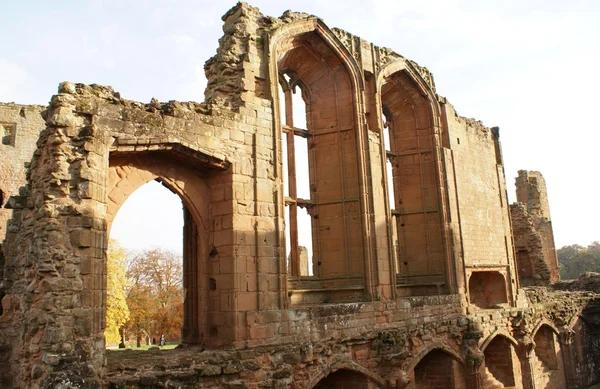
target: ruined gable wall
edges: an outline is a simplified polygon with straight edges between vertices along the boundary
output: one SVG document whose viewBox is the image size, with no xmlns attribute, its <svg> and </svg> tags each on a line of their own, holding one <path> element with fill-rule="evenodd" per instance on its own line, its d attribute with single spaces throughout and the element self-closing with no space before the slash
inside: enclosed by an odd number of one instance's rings
<svg viewBox="0 0 600 389">
<path fill-rule="evenodd" d="M 33 153 L 36 148 L 36 142 L 45 125 L 41 114 L 45 107 L 34 105 L 22 105 L 11 103 L 0 103 L 0 222 L 0 245 L 6 234 L 7 222 L 11 215 L 11 211 L 4 208 L 10 196 L 19 194 L 19 188 L 26 183 L 26 166 L 30 161 Z"/>
</svg>

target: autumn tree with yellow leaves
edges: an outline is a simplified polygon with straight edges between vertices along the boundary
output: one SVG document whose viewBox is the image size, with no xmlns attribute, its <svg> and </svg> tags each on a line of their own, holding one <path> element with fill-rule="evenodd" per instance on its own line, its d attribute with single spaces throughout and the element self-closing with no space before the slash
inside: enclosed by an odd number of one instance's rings
<svg viewBox="0 0 600 389">
<path fill-rule="evenodd" d="M 117 241 L 111 239 L 108 246 L 106 271 L 107 277 L 107 283 L 106 288 L 107 292 L 106 301 L 106 326 L 104 335 L 107 343 L 118 343 L 121 341 L 120 328 L 130 319 L 130 311 L 127 303 L 126 290 L 129 284 L 126 275 L 126 264 L 127 256 L 125 251 Z"/>
<path fill-rule="evenodd" d="M 163 334 L 172 341 L 180 338 L 183 316 L 183 287 L 182 283 L 183 273 L 181 256 L 173 252 L 160 249 L 146 250 L 136 254 L 127 254 L 118 241 L 110 239 L 107 255 L 107 287 L 105 339 L 107 344 L 119 343 L 120 347 L 125 347 L 124 341 L 134 338 L 137 346 L 141 345 L 143 339 L 158 338 Z"/>
</svg>

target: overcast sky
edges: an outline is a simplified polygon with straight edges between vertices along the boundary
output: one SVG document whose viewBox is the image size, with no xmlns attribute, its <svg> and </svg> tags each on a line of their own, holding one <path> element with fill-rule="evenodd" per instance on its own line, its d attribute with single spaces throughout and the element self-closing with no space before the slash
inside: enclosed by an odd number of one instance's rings
<svg viewBox="0 0 600 389">
<path fill-rule="evenodd" d="M 585 244 L 600 239 L 598 224 L 600 220 L 598 163 L 600 135 L 596 99 L 600 85 L 600 2 L 592 0 L 500 0 L 496 1 L 424 0 L 266 1 L 250 1 L 266 15 L 280 16 L 287 8 L 320 16 L 329 27 L 339 27 L 378 45 L 388 47 L 430 69 L 434 74 L 438 93 L 448 98 L 461 116 L 474 117 L 488 126 L 499 126 L 510 195 L 514 201 L 514 179 L 519 169 L 540 170 L 546 178 L 557 247 L 574 243 Z M 205 83 L 203 64 L 216 50 L 222 27 L 221 16 L 234 5 L 233 1 L 164 0 L 16 1 L 0 0 L 2 19 L 0 26 L 0 101 L 37 104 L 46 104 L 62 80 L 113 86 L 124 98 L 146 102 L 155 97 L 160 100 L 202 101 Z M 172 248 L 180 247 L 180 236 L 171 236 L 171 231 L 180 232 L 181 226 L 159 229 L 156 237 L 150 227 L 158 224 L 141 216 L 152 216 L 161 207 L 176 213 L 181 207 L 177 198 L 168 197 L 151 200 L 154 208 L 134 217 L 140 225 L 123 229 L 138 232 L 156 245 L 159 240 L 174 241 Z M 150 187 L 147 196 L 155 196 Z"/>
</svg>

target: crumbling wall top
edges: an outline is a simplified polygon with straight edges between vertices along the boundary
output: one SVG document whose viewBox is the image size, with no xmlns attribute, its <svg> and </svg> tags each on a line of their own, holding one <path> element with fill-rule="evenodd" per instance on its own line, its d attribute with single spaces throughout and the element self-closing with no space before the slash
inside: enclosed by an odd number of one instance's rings
<svg viewBox="0 0 600 389">
<path fill-rule="evenodd" d="M 515 181 L 517 196 L 517 201 L 526 204 L 528 209 L 528 212 L 542 218 L 549 220 L 551 220 L 546 185 L 543 175 L 538 171 L 518 170 L 518 176 Z"/>
</svg>

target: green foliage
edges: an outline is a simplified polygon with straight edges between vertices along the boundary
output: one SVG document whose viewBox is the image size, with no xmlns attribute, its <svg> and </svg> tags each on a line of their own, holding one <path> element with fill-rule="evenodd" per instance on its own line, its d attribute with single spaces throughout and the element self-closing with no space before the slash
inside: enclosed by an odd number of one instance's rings
<svg viewBox="0 0 600 389">
<path fill-rule="evenodd" d="M 598 241 L 591 243 L 587 248 L 576 244 L 562 247 L 557 252 L 560 268 L 561 278 L 565 280 L 570 279 L 576 279 L 586 272 L 600 272 L 600 244 Z"/>
<path fill-rule="evenodd" d="M 116 343 L 120 342 L 119 328 L 129 320 L 130 314 L 126 299 L 126 294 L 125 289 L 128 285 L 128 281 L 126 277 L 126 268 L 125 264 L 126 258 L 126 254 L 124 250 L 116 240 L 110 240 L 107 255 L 107 289 L 106 312 L 106 319 L 105 338 L 107 343 Z"/>
</svg>

